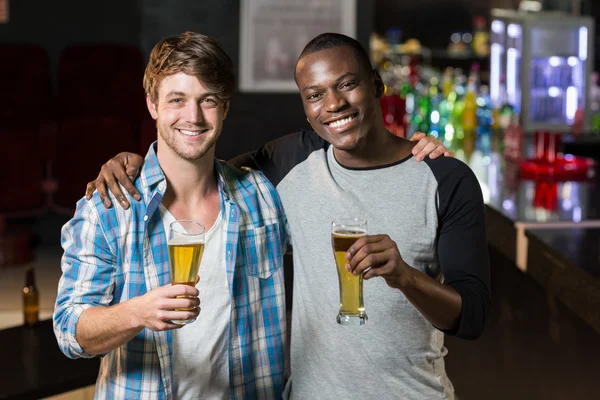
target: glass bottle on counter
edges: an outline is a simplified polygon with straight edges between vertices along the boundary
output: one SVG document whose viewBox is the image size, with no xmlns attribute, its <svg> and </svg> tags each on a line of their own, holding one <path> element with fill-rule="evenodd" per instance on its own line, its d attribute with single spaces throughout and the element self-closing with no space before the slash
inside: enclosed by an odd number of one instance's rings
<svg viewBox="0 0 600 400">
<path fill-rule="evenodd" d="M 39 321 L 39 293 L 37 289 L 35 278 L 35 271 L 32 265 L 28 265 L 26 272 L 25 284 L 23 288 L 23 303 L 24 321 L 25 325 L 30 327 L 36 325 Z"/>
</svg>

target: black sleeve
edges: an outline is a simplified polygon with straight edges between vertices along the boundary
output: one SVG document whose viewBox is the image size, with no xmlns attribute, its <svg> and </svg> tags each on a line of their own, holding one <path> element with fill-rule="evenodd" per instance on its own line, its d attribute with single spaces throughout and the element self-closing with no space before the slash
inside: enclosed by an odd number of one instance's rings
<svg viewBox="0 0 600 400">
<path fill-rule="evenodd" d="M 454 332 L 445 332 L 466 339 L 476 339 L 482 334 L 491 306 L 490 275 L 489 254 L 487 244 L 484 207 L 480 185 L 471 169 L 460 161 L 452 158 L 443 158 L 434 160 L 426 159 L 438 182 L 438 214 L 439 218 L 438 243 L 438 260 L 444 275 L 444 281 L 462 296 L 462 310 L 458 329 Z"/>
<path fill-rule="evenodd" d="M 321 149 L 326 149 L 329 144 L 322 139 L 313 131 L 307 130 L 285 136 L 272 141 L 264 145 L 255 151 L 240 155 L 229 161 L 239 167 L 244 166 L 261 171 L 274 186 L 277 186 L 286 175 L 297 165 L 307 159 L 312 152 Z"/>
</svg>

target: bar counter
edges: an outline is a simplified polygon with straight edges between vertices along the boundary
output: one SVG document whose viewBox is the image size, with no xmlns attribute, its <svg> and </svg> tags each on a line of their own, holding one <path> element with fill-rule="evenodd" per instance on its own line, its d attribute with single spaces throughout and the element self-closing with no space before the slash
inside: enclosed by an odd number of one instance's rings
<svg viewBox="0 0 600 400">
<path fill-rule="evenodd" d="M 100 358 L 72 360 L 63 355 L 58 347 L 53 331 L 51 320 L 44 320 L 34 327 L 30 328 L 22 326 L 0 330 L 0 360 L 2 360 L 2 369 L 0 373 L 0 399 L 22 400 L 31 399 L 37 399 L 50 396 L 94 384 L 96 380 L 100 362 Z"/>
<path fill-rule="evenodd" d="M 600 170 L 597 163 L 589 172 L 589 178 L 576 180 L 544 179 L 535 180 L 522 178 L 519 164 L 505 157 L 496 150 L 501 147 L 498 139 L 487 138 L 485 141 L 480 138 L 474 144 L 464 140 L 451 142 L 450 148 L 455 151 L 457 157 L 469 165 L 479 180 L 486 205 L 486 213 L 489 242 L 519 267 L 522 271 L 527 271 L 527 254 L 528 246 L 526 229 L 544 229 L 577 227 L 600 228 Z M 533 157 L 534 145 L 531 136 L 525 136 L 522 153 L 525 159 Z"/>
<path fill-rule="evenodd" d="M 600 357 L 600 348 L 597 344 L 600 339 L 600 198 L 599 169 L 597 163 L 589 179 L 577 180 L 523 179 L 518 163 L 508 160 L 496 150 L 500 147 L 492 141 L 472 143 L 462 141 L 451 145 L 457 156 L 470 166 L 479 180 L 484 197 L 491 264 L 492 294 L 492 310 L 483 336 L 474 343 L 447 336 L 445 342 L 449 352 L 446 358 L 447 371 L 461 400 L 541 399 L 546 400 L 597 398 L 597 361 Z M 525 137 L 523 153 L 529 158 L 533 152 L 533 139 Z"/>
</svg>

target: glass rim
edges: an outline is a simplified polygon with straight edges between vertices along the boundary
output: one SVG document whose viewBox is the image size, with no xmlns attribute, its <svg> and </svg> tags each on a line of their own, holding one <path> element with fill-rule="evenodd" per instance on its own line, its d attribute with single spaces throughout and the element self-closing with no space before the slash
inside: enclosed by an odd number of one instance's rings
<svg viewBox="0 0 600 400">
<path fill-rule="evenodd" d="M 185 219 L 180 220 L 175 220 L 169 224 L 169 229 L 175 233 L 179 235 L 192 236 L 203 235 L 205 232 L 205 226 L 199 222 L 193 220 Z M 200 228 L 200 232 L 195 233 L 191 233 L 184 230 L 178 229 L 176 224 L 178 224 L 184 229 L 182 224 L 195 224 Z"/>
<path fill-rule="evenodd" d="M 363 218 L 346 217 L 344 218 L 337 218 L 332 220 L 331 224 L 334 225 L 365 225 L 367 224 L 367 220 Z"/>
<path fill-rule="evenodd" d="M 362 218 L 355 218 L 350 217 L 344 218 L 334 219 L 331 223 L 331 232 L 333 233 L 340 229 L 355 229 L 364 230 L 364 234 L 367 235 L 367 220 Z"/>
</svg>

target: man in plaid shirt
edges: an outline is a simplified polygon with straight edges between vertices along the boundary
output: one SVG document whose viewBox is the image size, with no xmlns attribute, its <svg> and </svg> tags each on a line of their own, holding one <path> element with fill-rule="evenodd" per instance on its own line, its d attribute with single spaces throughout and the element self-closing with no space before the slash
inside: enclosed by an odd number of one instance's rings
<svg viewBox="0 0 600 400">
<path fill-rule="evenodd" d="M 232 62 L 213 38 L 188 32 L 181 35 L 164 39 L 152 51 L 144 78 L 148 109 L 157 122 L 158 140 L 150 148 L 135 187 L 142 196 L 130 209 L 108 208 L 96 192 L 90 201 L 79 201 L 74 218 L 63 227 L 62 242 L 64 253 L 53 326 L 61 350 L 71 358 L 103 356 L 96 388 L 96 398 L 119 399 L 185 399 L 208 398 L 226 399 L 281 398 L 284 382 L 284 343 L 286 335 L 283 271 L 283 255 L 288 238 L 287 225 L 280 200 L 272 184 L 259 172 L 238 169 L 214 158 L 216 144 L 236 81 Z M 207 228 L 206 245 L 200 274 L 202 278 L 196 287 L 170 284 L 168 254 L 165 225 L 176 218 L 200 221 Z M 171 321 L 198 318 L 196 322 L 183 327 Z M 192 311 L 174 311 L 180 308 L 192 308 Z"/>
</svg>

